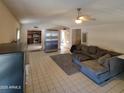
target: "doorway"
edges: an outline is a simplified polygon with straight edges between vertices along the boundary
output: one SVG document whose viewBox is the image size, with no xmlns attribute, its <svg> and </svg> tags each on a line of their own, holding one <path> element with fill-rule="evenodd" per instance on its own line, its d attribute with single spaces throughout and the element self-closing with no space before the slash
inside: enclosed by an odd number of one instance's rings
<svg viewBox="0 0 124 93">
<path fill-rule="evenodd" d="M 42 48 L 42 31 L 38 30 L 28 30 L 27 34 L 27 38 L 28 50 L 30 51 L 37 50 L 41 50 Z"/>
<path fill-rule="evenodd" d="M 70 29 L 65 29 L 67 30 L 61 30 L 60 37 L 60 49 L 63 51 L 69 50 L 70 49 L 71 41 L 71 34 Z"/>
</svg>

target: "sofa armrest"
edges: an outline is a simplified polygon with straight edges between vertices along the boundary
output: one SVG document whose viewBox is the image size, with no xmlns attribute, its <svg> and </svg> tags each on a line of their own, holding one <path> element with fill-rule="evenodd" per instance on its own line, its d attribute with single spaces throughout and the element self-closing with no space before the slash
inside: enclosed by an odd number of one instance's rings
<svg viewBox="0 0 124 93">
<path fill-rule="evenodd" d="M 110 72 L 112 75 L 116 75 L 122 72 L 123 70 L 124 72 L 124 60 L 120 59 L 116 57 L 113 57 L 109 59 Z"/>
<path fill-rule="evenodd" d="M 72 54 L 76 49 L 76 45 L 72 45 L 70 51 Z"/>
</svg>

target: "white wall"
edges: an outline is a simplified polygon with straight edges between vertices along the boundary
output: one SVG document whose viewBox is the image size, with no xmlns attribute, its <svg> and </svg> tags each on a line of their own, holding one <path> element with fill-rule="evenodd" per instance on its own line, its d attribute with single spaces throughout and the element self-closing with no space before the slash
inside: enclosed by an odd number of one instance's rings
<svg viewBox="0 0 124 93">
<path fill-rule="evenodd" d="M 0 43 L 8 43 L 14 40 L 16 40 L 16 32 L 17 28 L 21 27 L 20 26 L 18 22 L 15 18 L 10 12 L 7 8 L 2 2 L 2 0 L 0 0 Z"/>
<path fill-rule="evenodd" d="M 96 45 L 104 48 L 113 50 L 124 53 L 124 22 L 120 22 L 120 23 L 107 24 L 101 25 L 91 26 L 86 28 L 86 29 L 88 33 L 88 44 L 91 45 Z"/>
</svg>

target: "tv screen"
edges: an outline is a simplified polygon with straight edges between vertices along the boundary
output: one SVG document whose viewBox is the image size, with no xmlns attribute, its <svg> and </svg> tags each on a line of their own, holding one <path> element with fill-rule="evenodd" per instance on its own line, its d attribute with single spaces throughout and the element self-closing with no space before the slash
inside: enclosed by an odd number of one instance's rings
<svg viewBox="0 0 124 93">
<path fill-rule="evenodd" d="M 23 93 L 23 82 L 24 74 L 23 76 L 24 72 L 24 68 L 23 63 L 24 65 L 23 61 L 24 63 L 24 57 L 23 53 L 19 52 L 21 53 L 14 53 L 4 54 L 0 54 L 0 93 Z"/>
</svg>

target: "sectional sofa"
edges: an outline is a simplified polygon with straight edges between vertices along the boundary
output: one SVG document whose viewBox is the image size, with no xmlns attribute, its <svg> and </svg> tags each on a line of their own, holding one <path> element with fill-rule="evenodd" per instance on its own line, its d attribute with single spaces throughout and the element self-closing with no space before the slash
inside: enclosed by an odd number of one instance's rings
<svg viewBox="0 0 124 93">
<path fill-rule="evenodd" d="M 124 71 L 124 62 L 123 62 L 124 60 L 118 58 L 119 55 L 121 55 L 121 53 L 116 53 L 118 52 L 111 51 L 104 49 L 100 48 L 96 46 L 79 45 L 74 45 L 74 46 L 71 50 L 72 53 L 73 63 L 78 64 L 76 65 L 80 66 L 80 71 L 83 73 L 98 84 L 100 84 L 113 77 L 114 76 L 115 76 Z"/>
</svg>

